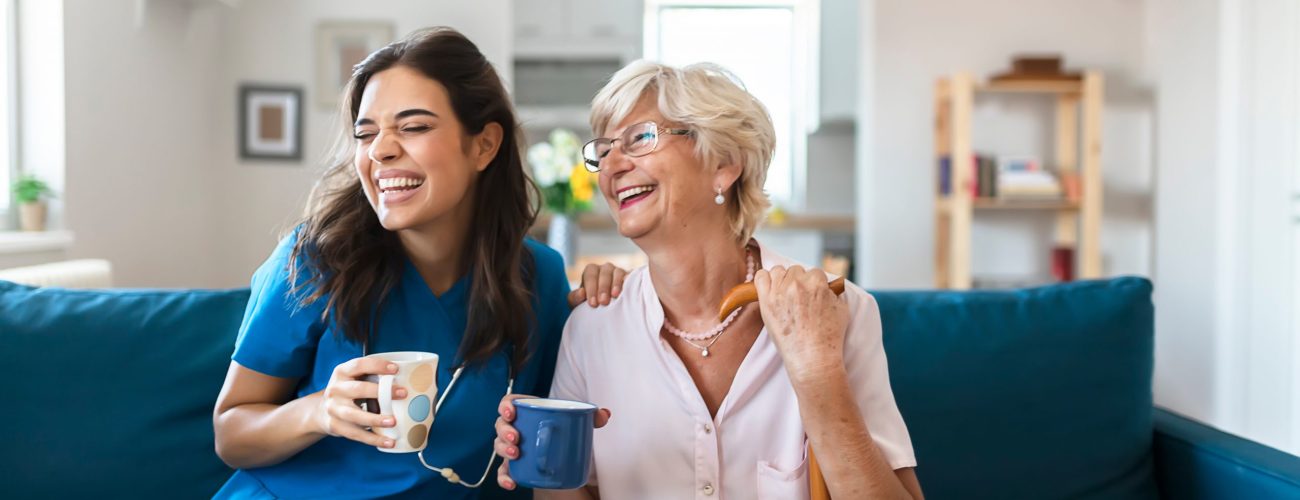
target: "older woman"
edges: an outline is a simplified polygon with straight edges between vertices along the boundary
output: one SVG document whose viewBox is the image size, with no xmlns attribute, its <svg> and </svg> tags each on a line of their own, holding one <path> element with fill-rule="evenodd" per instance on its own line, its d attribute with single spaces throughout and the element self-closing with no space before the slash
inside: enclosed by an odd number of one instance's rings
<svg viewBox="0 0 1300 500">
<path fill-rule="evenodd" d="M 877 305 L 869 294 L 850 283 L 840 298 L 830 291 L 823 271 L 805 269 L 750 238 L 770 203 L 762 189 L 775 144 L 775 130 L 766 109 L 725 70 L 707 63 L 678 68 L 639 60 L 618 72 L 594 99 L 591 124 L 598 137 L 584 151 L 621 232 L 647 254 L 649 264 L 628 274 L 619 298 L 604 308 L 578 307 L 567 320 L 551 396 L 602 404 L 594 447 L 594 469 L 586 490 L 539 493 L 562 497 L 649 498 L 799 498 L 808 496 L 808 448 L 814 449 L 832 496 L 839 498 L 920 498 L 909 435 L 891 394 Z M 726 291 L 749 279 L 757 286 L 760 301 L 719 322 L 715 313 Z M 500 407 L 497 449 L 508 458 L 519 456 L 509 397 Z M 497 475 L 503 487 L 514 488 L 506 464 Z"/>
</svg>

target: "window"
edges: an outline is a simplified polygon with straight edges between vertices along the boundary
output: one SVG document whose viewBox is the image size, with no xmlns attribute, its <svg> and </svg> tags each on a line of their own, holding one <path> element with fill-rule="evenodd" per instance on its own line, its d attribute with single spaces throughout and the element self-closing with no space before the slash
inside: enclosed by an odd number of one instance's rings
<svg viewBox="0 0 1300 500">
<path fill-rule="evenodd" d="M 644 53 L 647 59 L 678 66 L 698 62 L 714 62 L 735 73 L 751 93 L 764 103 L 772 117 L 777 135 L 777 145 L 765 187 L 775 203 L 791 208 L 802 208 L 807 132 L 817 118 L 817 2 L 813 0 L 732 1 L 728 0 L 646 0 Z"/>
<path fill-rule="evenodd" d="M 0 0 L 0 25 L 3 29 L 3 33 L 0 37 L 0 189 L 0 213 L 7 211 L 11 204 L 11 183 L 16 166 L 14 142 L 16 105 L 15 92 L 16 29 L 14 0 Z"/>
</svg>

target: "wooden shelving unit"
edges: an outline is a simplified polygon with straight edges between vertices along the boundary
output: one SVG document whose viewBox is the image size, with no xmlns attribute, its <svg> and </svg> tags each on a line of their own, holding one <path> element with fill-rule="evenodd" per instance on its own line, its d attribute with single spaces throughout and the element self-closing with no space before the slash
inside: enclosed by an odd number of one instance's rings
<svg viewBox="0 0 1300 500">
<path fill-rule="evenodd" d="M 950 194 L 946 196 L 936 188 L 935 221 L 935 253 L 936 287 L 968 290 L 972 284 L 971 253 L 971 226 L 975 214 L 991 211 L 1034 211 L 1050 213 L 1055 217 L 1055 245 L 1075 248 L 1075 277 L 1082 279 L 1101 277 L 1100 231 L 1102 210 L 1102 183 L 1100 157 L 1103 90 L 1103 77 L 1099 72 L 1087 71 L 1081 80 L 1023 80 L 1011 82 L 977 83 L 970 73 L 958 73 L 938 81 L 935 88 L 935 158 L 951 157 Z M 1055 144 L 1054 161 L 1047 164 L 1059 174 L 1078 174 L 1081 195 L 1076 200 L 1022 202 L 973 197 L 970 188 L 973 176 L 972 109 L 976 95 L 993 95 L 1007 93 L 1025 93 L 1042 94 L 1055 102 Z"/>
</svg>

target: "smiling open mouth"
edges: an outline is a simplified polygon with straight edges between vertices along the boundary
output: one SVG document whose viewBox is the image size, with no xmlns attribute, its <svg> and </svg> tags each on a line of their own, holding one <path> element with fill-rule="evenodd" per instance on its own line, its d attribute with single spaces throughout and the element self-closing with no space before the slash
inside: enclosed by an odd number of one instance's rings
<svg viewBox="0 0 1300 500">
<path fill-rule="evenodd" d="M 379 191 L 383 194 L 393 194 L 401 192 L 414 190 L 424 184 L 424 180 L 422 179 L 399 177 L 393 178 L 386 178 L 378 180 Z"/>
<path fill-rule="evenodd" d="M 645 185 L 643 186 L 637 186 L 623 189 L 617 193 L 620 208 L 626 207 L 639 201 L 645 198 L 655 191 L 655 187 L 651 185 Z"/>
</svg>

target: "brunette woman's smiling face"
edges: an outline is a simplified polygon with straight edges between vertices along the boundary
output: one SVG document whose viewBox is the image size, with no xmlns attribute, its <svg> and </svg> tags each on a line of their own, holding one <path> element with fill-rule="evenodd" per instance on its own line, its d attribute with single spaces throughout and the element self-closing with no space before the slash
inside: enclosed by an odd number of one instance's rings
<svg viewBox="0 0 1300 500">
<path fill-rule="evenodd" d="M 446 88 L 440 83 L 409 67 L 399 65 L 375 74 L 368 82 L 362 95 L 354 130 L 356 143 L 354 164 L 367 198 L 384 228 L 394 231 L 419 227 L 436 222 L 462 205 L 486 163 L 481 161 L 473 141 L 455 115 Z"/>
</svg>

